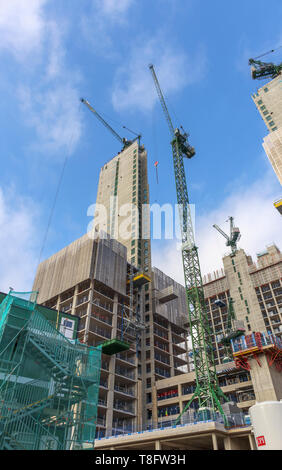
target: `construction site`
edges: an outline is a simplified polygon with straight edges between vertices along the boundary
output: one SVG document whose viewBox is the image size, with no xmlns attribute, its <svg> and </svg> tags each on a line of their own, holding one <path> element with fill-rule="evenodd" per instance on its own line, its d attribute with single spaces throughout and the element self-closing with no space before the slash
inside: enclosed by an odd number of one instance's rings
<svg viewBox="0 0 282 470">
<path fill-rule="evenodd" d="M 229 251 L 222 259 L 224 269 L 205 275 L 201 272 L 188 193 L 191 182 L 186 178 L 185 167 L 196 154 L 188 133 L 173 124 L 154 66 L 148 66 L 167 124 L 177 201 L 180 208 L 181 248 L 185 285 L 180 284 L 151 263 L 150 214 L 141 209 L 150 202 L 146 149 L 138 133 L 131 141 L 121 137 L 85 98 L 81 98 L 81 106 L 90 120 L 93 116 L 119 141 L 120 151 L 101 168 L 97 193 L 97 203 L 107 209 L 104 220 L 95 212 L 92 230 L 39 264 L 31 292 L 7 292 L 0 295 L 0 450 L 138 450 L 153 451 L 176 450 L 282 450 L 282 254 L 274 242 L 262 250 L 255 261 L 240 246 L 240 222 L 229 216 L 229 232 L 225 233 L 217 224 L 213 227 L 224 240 Z M 254 80 L 263 79 L 265 83 L 252 98 L 269 131 L 262 144 L 278 180 L 282 183 L 282 64 L 263 63 L 257 58 L 249 60 Z M 121 235 L 120 224 L 121 207 L 127 203 L 135 207 L 130 216 L 129 235 L 126 241 Z M 273 202 L 273 210 L 282 213 L 282 199 Z"/>
</svg>

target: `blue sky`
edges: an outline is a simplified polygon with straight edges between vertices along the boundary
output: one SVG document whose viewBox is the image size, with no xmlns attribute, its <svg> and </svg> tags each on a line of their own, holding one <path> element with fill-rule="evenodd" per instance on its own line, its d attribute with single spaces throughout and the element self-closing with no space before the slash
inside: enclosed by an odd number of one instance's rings
<svg viewBox="0 0 282 470">
<path fill-rule="evenodd" d="M 85 233 L 89 222 L 86 209 L 95 202 L 100 167 L 120 150 L 120 145 L 79 101 L 80 96 L 87 98 L 121 135 L 130 136 L 121 126 L 125 125 L 140 134 L 147 150 L 151 203 L 176 203 L 169 135 L 148 67 L 148 63 L 154 63 L 174 124 L 181 124 L 190 134 L 190 142 L 196 149 L 196 157 L 185 164 L 191 204 L 196 204 L 196 234 L 203 274 L 221 266 L 221 256 L 227 251 L 223 240 L 211 226 L 215 222 L 227 231 L 226 217 L 233 215 L 242 232 L 241 247 L 253 256 L 274 241 L 281 248 L 281 216 L 273 209 L 272 202 L 281 196 L 281 187 L 264 153 L 262 142 L 267 130 L 252 101 L 251 94 L 264 83 L 251 80 L 248 59 L 282 45 L 282 3 L 276 0 L 255 0 L 227 2 L 223 0 L 80 0 L 0 0 L 0 89 L 2 106 L 0 112 L 2 169 L 0 179 L 0 213 L 1 229 L 0 290 L 7 290 L 10 285 L 21 291 L 31 287 L 63 163 L 68 158 L 51 225 L 42 255 L 44 259 Z M 179 252 L 176 257 L 176 241 L 153 241 L 153 263 L 181 281 L 182 270 Z M 282 62 L 281 49 L 264 59 Z M 157 184 L 153 162 L 159 160 L 159 184 Z"/>
</svg>

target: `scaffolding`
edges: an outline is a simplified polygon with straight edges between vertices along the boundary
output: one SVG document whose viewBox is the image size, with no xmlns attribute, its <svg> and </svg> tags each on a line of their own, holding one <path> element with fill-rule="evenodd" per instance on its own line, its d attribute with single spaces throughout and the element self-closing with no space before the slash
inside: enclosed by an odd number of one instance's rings
<svg viewBox="0 0 282 470">
<path fill-rule="evenodd" d="M 269 366 L 275 365 L 276 369 L 280 372 L 282 372 L 282 340 L 275 335 L 256 332 L 236 339 L 232 339 L 231 343 L 234 360 L 237 368 L 242 368 L 249 371 L 251 367 L 249 359 L 255 359 L 260 367 L 261 363 L 258 357 L 262 354 L 266 355 Z"/>
<path fill-rule="evenodd" d="M 15 450 L 72 450 L 85 448 L 89 442 L 93 443 L 95 439 L 100 376 L 101 349 L 84 345 L 75 340 L 69 340 L 63 335 L 38 311 L 36 301 L 38 293 L 16 293 L 11 291 L 0 304 L 0 449 Z"/>
</svg>

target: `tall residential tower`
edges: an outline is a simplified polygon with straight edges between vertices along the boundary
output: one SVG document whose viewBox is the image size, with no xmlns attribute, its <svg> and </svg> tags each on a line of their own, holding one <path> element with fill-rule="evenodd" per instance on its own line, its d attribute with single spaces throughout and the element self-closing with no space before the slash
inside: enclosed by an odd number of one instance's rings
<svg viewBox="0 0 282 470">
<path fill-rule="evenodd" d="M 99 180 L 96 204 L 96 210 L 94 216 L 94 226 L 110 234 L 111 238 L 115 239 L 124 245 L 127 249 L 127 254 L 129 262 L 145 272 L 150 272 L 151 259 L 150 236 L 150 219 L 142 211 L 143 205 L 149 204 L 149 190 L 147 174 L 147 153 L 143 145 L 140 146 L 137 138 L 131 145 L 126 147 L 101 168 Z"/>
<path fill-rule="evenodd" d="M 281 74 L 262 87 L 256 93 L 252 95 L 253 100 L 263 119 L 270 133 L 264 138 L 263 146 L 267 155 L 280 183 L 282 184 L 282 76 Z"/>
</svg>

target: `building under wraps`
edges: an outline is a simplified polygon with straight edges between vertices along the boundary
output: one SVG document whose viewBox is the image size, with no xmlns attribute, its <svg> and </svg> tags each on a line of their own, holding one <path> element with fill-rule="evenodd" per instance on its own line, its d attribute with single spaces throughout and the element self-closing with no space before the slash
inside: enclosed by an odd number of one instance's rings
<svg viewBox="0 0 282 470">
<path fill-rule="evenodd" d="M 0 304 L 0 449 L 21 450 L 35 450 L 52 449 L 57 450 L 82 449 L 95 439 L 101 358 L 101 349 L 84 345 L 63 335 L 42 313 L 36 303 L 37 291 L 23 295 L 19 293 L 10 292 Z"/>
</svg>

